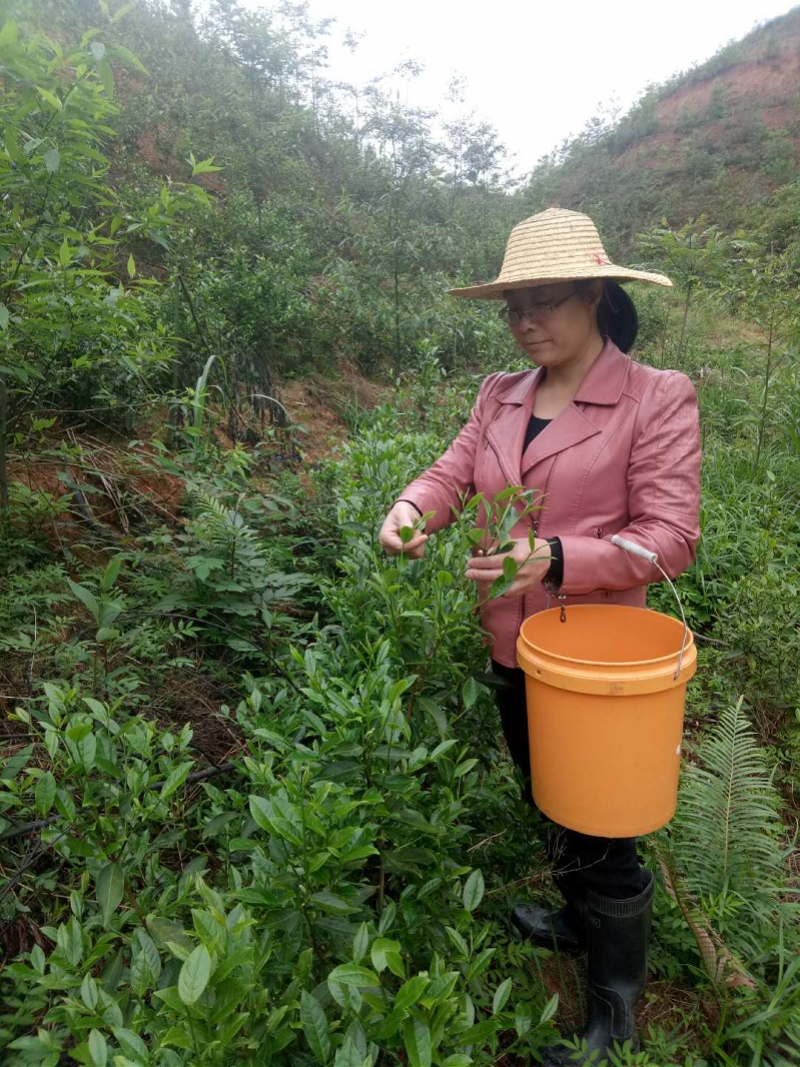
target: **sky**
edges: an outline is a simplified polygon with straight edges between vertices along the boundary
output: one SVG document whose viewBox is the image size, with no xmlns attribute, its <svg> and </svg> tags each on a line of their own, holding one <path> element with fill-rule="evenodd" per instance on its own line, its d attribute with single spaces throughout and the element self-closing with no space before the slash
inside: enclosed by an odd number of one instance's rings
<svg viewBox="0 0 800 1067">
<path fill-rule="evenodd" d="M 362 85 L 408 58 L 424 63 L 424 74 L 411 82 L 397 82 L 407 103 L 433 109 L 442 107 L 452 75 L 465 75 L 467 107 L 496 127 L 518 173 L 523 174 L 567 137 L 580 131 L 601 105 L 614 100 L 626 111 L 650 83 L 659 82 L 710 57 L 723 45 L 748 33 L 757 22 L 783 14 L 796 5 L 788 0 L 505 0 L 501 5 L 482 0 L 308 0 L 312 17 L 337 19 L 329 34 L 330 78 Z M 354 53 L 342 45 L 346 31 L 363 34 Z M 273 6 L 263 0 L 243 0 L 249 7 Z"/>
</svg>

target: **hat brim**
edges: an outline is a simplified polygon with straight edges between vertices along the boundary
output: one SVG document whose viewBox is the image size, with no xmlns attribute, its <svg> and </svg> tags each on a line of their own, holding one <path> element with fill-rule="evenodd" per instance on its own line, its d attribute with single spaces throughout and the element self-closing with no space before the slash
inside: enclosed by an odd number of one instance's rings
<svg viewBox="0 0 800 1067">
<path fill-rule="evenodd" d="M 597 279 L 606 279 L 620 281 L 640 281 L 672 288 L 673 282 L 664 274 L 621 267 L 614 264 L 607 264 L 596 268 L 590 274 L 578 275 L 571 273 L 567 275 L 542 278 L 535 278 L 499 280 L 488 284 L 445 290 L 450 296 L 462 298 L 501 300 L 505 291 L 530 288 L 561 283 L 568 281 L 577 281 Z"/>
</svg>

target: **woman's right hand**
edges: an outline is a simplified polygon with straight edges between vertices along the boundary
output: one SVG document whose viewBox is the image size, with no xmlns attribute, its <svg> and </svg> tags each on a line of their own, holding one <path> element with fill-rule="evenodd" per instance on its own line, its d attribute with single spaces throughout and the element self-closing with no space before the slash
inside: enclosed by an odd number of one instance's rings
<svg viewBox="0 0 800 1067">
<path fill-rule="evenodd" d="M 382 526 L 379 536 L 380 544 L 390 553 L 394 555 L 404 554 L 413 559 L 417 559 L 423 556 L 425 543 L 428 539 L 428 535 L 419 530 L 415 531 L 413 538 L 404 544 L 400 536 L 400 530 L 404 527 L 412 527 L 420 518 L 419 512 L 413 505 L 406 501 L 397 501 L 387 515 Z"/>
</svg>

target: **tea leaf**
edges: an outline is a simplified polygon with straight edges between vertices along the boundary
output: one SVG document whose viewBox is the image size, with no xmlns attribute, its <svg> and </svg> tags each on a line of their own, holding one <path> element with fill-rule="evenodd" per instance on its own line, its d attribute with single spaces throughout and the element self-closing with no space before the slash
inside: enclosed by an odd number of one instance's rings
<svg viewBox="0 0 800 1067">
<path fill-rule="evenodd" d="M 35 804 L 37 812 L 42 816 L 47 815 L 51 808 L 55 799 L 56 793 L 56 782 L 52 772 L 46 771 L 39 779 L 35 788 Z"/>
<path fill-rule="evenodd" d="M 427 1023 L 420 1019 L 416 1018 L 409 1020 L 405 1025 L 403 1033 L 405 1046 L 409 1058 L 409 1062 L 417 1067 L 431 1067 L 432 1061 L 431 1034 Z"/>
<path fill-rule="evenodd" d="M 465 884 L 463 892 L 463 901 L 464 907 L 467 911 L 472 912 L 478 907 L 483 897 L 485 888 L 483 875 L 480 869 L 476 869 L 469 876 Z"/>
<path fill-rule="evenodd" d="M 203 944 L 194 949 L 182 965 L 178 981 L 178 991 L 181 1001 L 188 1006 L 195 1003 L 206 989 L 211 973 L 211 958 L 208 950 Z"/>
<path fill-rule="evenodd" d="M 116 910 L 122 899 L 124 890 L 124 879 L 122 869 L 118 863 L 109 863 L 102 868 L 97 879 L 97 900 L 100 905 L 103 925 L 107 927 L 111 917 Z"/>
<path fill-rule="evenodd" d="M 303 990 L 301 994 L 300 1016 L 304 1032 L 310 1048 L 320 1063 L 326 1063 L 330 1055 L 331 1045 L 328 1021 L 324 1011 L 315 997 Z"/>
<path fill-rule="evenodd" d="M 512 978 L 507 978 L 501 984 L 495 992 L 493 999 L 492 1010 L 492 1014 L 497 1014 L 502 1011 L 510 995 L 512 987 Z"/>
</svg>

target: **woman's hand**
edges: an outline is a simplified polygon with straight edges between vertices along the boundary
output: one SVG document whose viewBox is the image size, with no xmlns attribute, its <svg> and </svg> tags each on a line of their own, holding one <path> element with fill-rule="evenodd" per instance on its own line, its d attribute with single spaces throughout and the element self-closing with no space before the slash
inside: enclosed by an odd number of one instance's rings
<svg viewBox="0 0 800 1067">
<path fill-rule="evenodd" d="M 387 515 L 380 531 L 379 538 L 380 544 L 390 553 L 394 555 L 404 554 L 413 559 L 417 559 L 423 556 L 425 543 L 428 539 L 428 535 L 419 530 L 415 531 L 413 538 L 404 544 L 400 536 L 400 530 L 404 527 L 411 527 L 420 519 L 420 514 L 414 506 L 406 501 L 397 501 Z"/>
<path fill-rule="evenodd" d="M 550 566 L 551 558 L 551 548 L 548 541 L 536 537 L 532 551 L 528 537 L 514 540 L 514 548 L 506 553 L 491 555 L 476 554 L 467 565 L 466 577 L 479 583 L 479 587 L 481 598 L 488 595 L 492 583 L 497 579 L 503 577 L 503 563 L 506 558 L 512 558 L 517 564 L 519 568 L 510 587 L 504 595 L 506 597 L 516 597 L 534 591 L 546 575 Z"/>
</svg>

